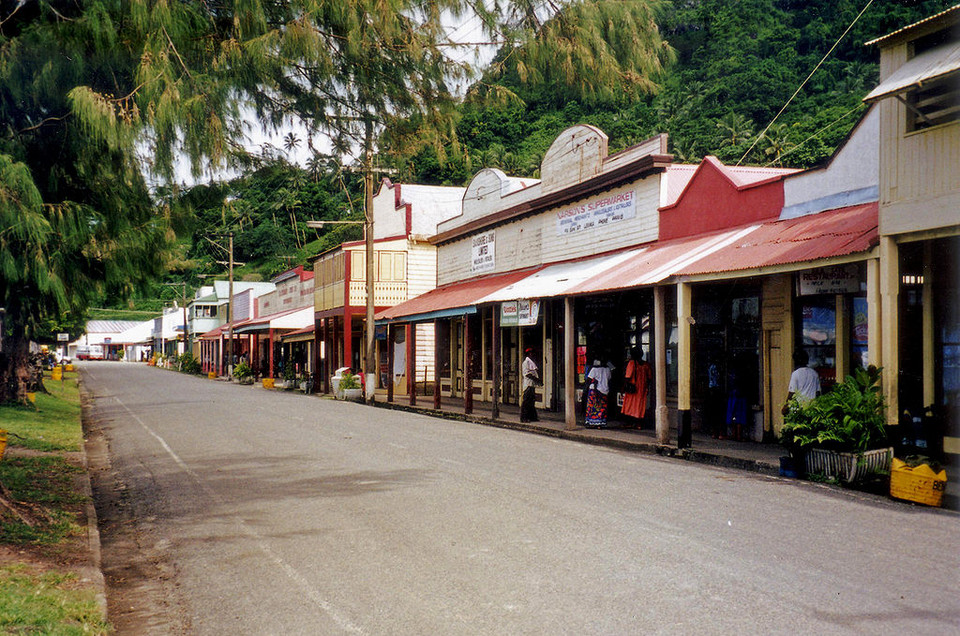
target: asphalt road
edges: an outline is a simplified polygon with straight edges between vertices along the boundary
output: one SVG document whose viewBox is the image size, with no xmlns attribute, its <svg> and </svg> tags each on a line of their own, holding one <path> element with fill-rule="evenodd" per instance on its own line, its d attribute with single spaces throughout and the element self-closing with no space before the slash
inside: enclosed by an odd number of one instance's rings
<svg viewBox="0 0 960 636">
<path fill-rule="evenodd" d="M 762 633 L 767 634 L 947 634 L 960 630 L 960 516 L 824 486 L 612 450 L 513 431 L 196 378 L 137 364 L 87 363 L 80 367 L 86 388 L 95 398 L 93 411 L 110 443 L 110 456 L 139 528 L 168 562 L 174 598 L 194 634 L 692 634 Z"/>
</svg>

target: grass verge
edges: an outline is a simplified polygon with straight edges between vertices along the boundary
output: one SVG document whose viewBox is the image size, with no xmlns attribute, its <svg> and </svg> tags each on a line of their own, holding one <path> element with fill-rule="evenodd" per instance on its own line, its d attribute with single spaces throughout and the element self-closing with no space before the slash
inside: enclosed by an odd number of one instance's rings
<svg viewBox="0 0 960 636">
<path fill-rule="evenodd" d="M 0 406 L 0 427 L 8 431 L 8 446 L 0 467 L 0 593 L 0 633 L 87 634 L 107 634 L 110 630 L 97 597 L 99 591 L 81 572 L 90 566 L 89 545 L 85 530 L 87 498 L 82 485 L 83 469 L 78 455 L 83 441 L 79 388 L 76 373 L 68 373 L 62 382 L 44 378 L 49 394 L 37 393 L 35 408 Z"/>
</svg>

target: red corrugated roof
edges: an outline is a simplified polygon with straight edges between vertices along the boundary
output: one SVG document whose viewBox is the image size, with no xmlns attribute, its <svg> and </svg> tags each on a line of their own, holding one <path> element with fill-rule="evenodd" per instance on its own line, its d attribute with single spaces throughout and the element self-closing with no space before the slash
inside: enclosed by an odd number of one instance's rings
<svg viewBox="0 0 960 636">
<path fill-rule="evenodd" d="M 495 291 L 514 283 L 542 269 L 541 266 L 502 274 L 492 275 L 446 285 L 435 289 L 376 314 L 376 320 L 389 320 L 439 311 L 473 306 L 479 300 Z"/>
<path fill-rule="evenodd" d="M 877 201 L 784 221 L 763 224 L 758 229 L 726 248 L 703 258 L 676 272 L 677 275 L 686 275 L 732 271 L 812 261 L 867 251 L 879 243 Z"/>
<path fill-rule="evenodd" d="M 873 202 L 794 219 L 756 224 L 724 231 L 656 243 L 637 250 L 635 255 L 615 268 L 596 276 L 569 290 L 568 294 L 587 294 L 652 285 L 674 276 L 729 272 L 787 264 L 809 262 L 867 251 L 878 243 L 877 203 Z"/>
</svg>

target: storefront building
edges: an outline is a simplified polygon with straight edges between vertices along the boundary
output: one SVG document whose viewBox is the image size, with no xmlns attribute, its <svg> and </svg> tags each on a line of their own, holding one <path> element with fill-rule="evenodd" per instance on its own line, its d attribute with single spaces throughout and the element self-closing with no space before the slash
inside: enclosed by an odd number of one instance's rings
<svg viewBox="0 0 960 636">
<path fill-rule="evenodd" d="M 464 188 L 391 183 L 385 178 L 373 200 L 375 277 L 373 285 L 375 311 L 383 310 L 433 289 L 436 285 L 436 248 L 426 240 L 437 232 L 437 224 L 459 213 Z M 337 368 L 350 367 L 356 372 L 362 370 L 365 354 L 365 318 L 367 294 L 365 241 L 353 241 L 314 257 L 313 268 L 315 279 L 314 304 L 314 367 L 322 371 L 314 390 L 330 391 L 330 377 Z M 410 330 L 378 333 L 376 341 L 377 391 L 384 395 L 394 393 L 407 394 L 413 382 L 433 381 L 433 360 L 424 353 L 433 349 L 433 325 L 422 325 L 411 335 Z"/>
<path fill-rule="evenodd" d="M 899 427 L 901 446 L 946 462 L 949 482 L 944 504 L 955 509 L 960 503 L 953 482 L 960 473 L 960 168 L 960 41 L 956 36 L 960 15 L 960 7 L 955 7 L 871 42 L 880 48 L 880 84 L 864 99 L 880 110 L 880 278 L 882 346 L 875 361 L 884 368 L 884 391 L 888 405 L 888 424 Z"/>
<path fill-rule="evenodd" d="M 545 385 L 538 392 L 538 407 L 564 412 L 567 425 L 575 427 L 588 367 L 596 360 L 614 367 L 610 402 L 615 418 L 628 354 L 637 347 L 654 367 L 653 411 L 641 425 L 654 426 L 664 444 L 674 429 L 682 446 L 693 428 L 754 440 L 772 439 L 779 429 L 779 406 L 785 400 L 794 343 L 814 352 L 825 380 L 832 380 L 866 349 L 863 322 L 855 319 L 868 288 L 868 260 L 876 257 L 876 180 L 861 156 L 869 127 L 861 123 L 860 132 L 826 167 L 813 171 L 726 167 L 710 156 L 698 166 L 672 165 L 663 135 L 609 157 L 604 133 L 585 125 L 564 131 L 544 157 L 542 183 L 520 183 L 495 170 L 480 171 L 465 192 L 463 216 L 441 225 L 438 236 L 439 288 L 377 316 L 384 326 L 433 321 L 437 328 L 435 405 L 444 397 L 461 397 L 468 413 L 474 400 L 492 401 L 494 408 L 519 401 L 521 352 L 532 345 Z"/>
</svg>

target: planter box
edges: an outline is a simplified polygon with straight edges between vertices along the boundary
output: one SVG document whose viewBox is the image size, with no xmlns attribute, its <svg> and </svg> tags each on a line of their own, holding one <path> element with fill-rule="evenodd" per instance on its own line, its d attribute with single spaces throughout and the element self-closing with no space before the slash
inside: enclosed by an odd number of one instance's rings
<svg viewBox="0 0 960 636">
<path fill-rule="evenodd" d="M 942 470 L 936 474 L 926 463 L 915 467 L 908 466 L 899 459 L 894 458 L 891 471 L 890 496 L 896 498 L 937 507 L 941 506 L 947 479 L 946 471 Z"/>
<path fill-rule="evenodd" d="M 344 389 L 340 390 L 340 394 L 342 395 L 341 399 L 351 401 L 362 401 L 363 397 L 363 388 L 353 388 L 351 389 Z"/>
<path fill-rule="evenodd" d="M 888 448 L 867 451 L 860 455 L 856 453 L 848 453 L 818 449 L 810 449 L 806 456 L 806 471 L 808 475 L 819 475 L 825 477 L 832 477 L 848 484 L 862 479 L 870 473 L 889 473 L 893 455 L 893 448 Z"/>
</svg>

